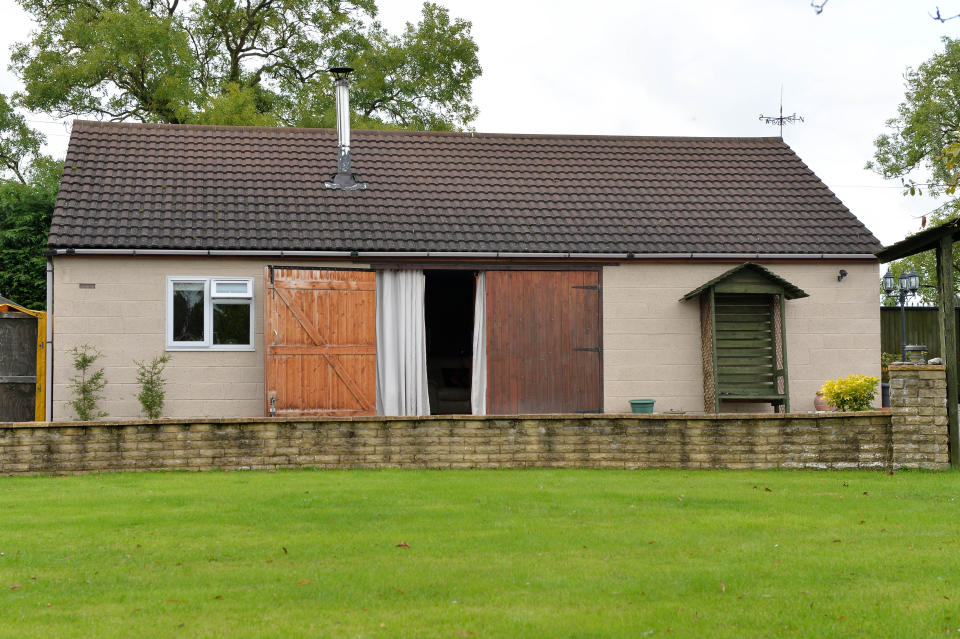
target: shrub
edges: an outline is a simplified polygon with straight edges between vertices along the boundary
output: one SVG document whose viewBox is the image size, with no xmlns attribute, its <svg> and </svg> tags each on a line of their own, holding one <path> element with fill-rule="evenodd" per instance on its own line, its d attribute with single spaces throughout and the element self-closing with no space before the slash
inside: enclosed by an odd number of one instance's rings
<svg viewBox="0 0 960 639">
<path fill-rule="evenodd" d="M 890 363 L 899 361 L 901 358 L 900 354 L 881 352 L 881 378 L 883 382 L 889 382 L 889 377 L 888 368 Z"/>
<path fill-rule="evenodd" d="M 828 381 L 823 384 L 821 391 L 828 404 L 835 406 L 841 411 L 850 411 L 869 410 L 876 395 L 879 382 L 877 377 L 861 375 L 849 375 L 849 376 Z"/>
<path fill-rule="evenodd" d="M 166 381 L 163 375 L 166 363 L 170 360 L 170 354 L 164 354 L 153 358 L 149 364 L 139 361 L 134 361 L 139 370 L 137 380 L 141 390 L 137 397 L 145 414 L 151 419 L 156 419 L 161 416 L 165 397 L 165 385 Z"/>
<path fill-rule="evenodd" d="M 100 410 L 97 403 L 102 399 L 102 391 L 106 383 L 103 368 L 93 371 L 92 366 L 103 354 L 86 344 L 75 346 L 71 351 L 73 358 L 73 365 L 78 374 L 71 378 L 69 388 L 75 397 L 70 403 L 74 410 L 79 421 L 87 421 L 106 417 L 107 413 Z"/>
</svg>

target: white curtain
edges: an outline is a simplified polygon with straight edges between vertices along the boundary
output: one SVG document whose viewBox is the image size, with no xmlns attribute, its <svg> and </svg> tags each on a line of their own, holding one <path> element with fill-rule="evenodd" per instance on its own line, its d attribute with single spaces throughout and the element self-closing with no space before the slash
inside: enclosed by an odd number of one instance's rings
<svg viewBox="0 0 960 639">
<path fill-rule="evenodd" d="M 473 338 L 473 349 L 471 395 L 471 406 L 473 415 L 486 415 L 487 374 L 486 343 L 485 273 L 481 272 L 477 275 Z"/>
<path fill-rule="evenodd" d="M 424 307 L 425 276 L 422 270 L 378 271 L 376 284 L 377 318 L 376 326 L 377 342 L 376 398 L 378 414 L 390 416 L 413 416 L 430 414 L 427 379 Z"/>
</svg>

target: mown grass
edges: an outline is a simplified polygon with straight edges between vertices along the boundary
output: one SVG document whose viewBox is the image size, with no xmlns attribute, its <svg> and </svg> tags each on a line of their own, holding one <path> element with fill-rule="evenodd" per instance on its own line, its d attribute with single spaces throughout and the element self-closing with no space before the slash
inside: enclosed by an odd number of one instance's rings
<svg viewBox="0 0 960 639">
<path fill-rule="evenodd" d="M 329 637 L 605 637 L 688 636 L 896 637 L 958 634 L 960 623 L 960 473 L 590 471 L 389 471 L 385 470 L 110 474 L 73 477 L 0 477 L 0 635 L 22 637 Z"/>
</svg>

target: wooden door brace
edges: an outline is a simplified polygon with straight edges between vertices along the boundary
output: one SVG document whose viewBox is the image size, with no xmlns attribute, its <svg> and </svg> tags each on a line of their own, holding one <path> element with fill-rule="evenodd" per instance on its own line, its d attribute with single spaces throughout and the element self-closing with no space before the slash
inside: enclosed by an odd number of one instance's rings
<svg viewBox="0 0 960 639">
<path fill-rule="evenodd" d="M 273 289 L 278 297 L 290 311 L 306 332 L 316 346 L 329 346 L 329 344 L 312 324 L 302 311 L 289 300 L 279 287 L 273 286 Z M 339 361 L 331 358 L 326 352 L 319 353 L 331 367 L 360 405 L 363 410 L 373 410 L 372 406 L 366 401 L 361 390 L 354 380 Z"/>
</svg>

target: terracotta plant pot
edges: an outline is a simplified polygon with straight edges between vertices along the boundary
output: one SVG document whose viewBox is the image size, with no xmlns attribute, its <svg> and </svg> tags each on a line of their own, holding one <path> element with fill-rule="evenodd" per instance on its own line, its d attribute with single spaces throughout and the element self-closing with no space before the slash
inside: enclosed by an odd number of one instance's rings
<svg viewBox="0 0 960 639">
<path fill-rule="evenodd" d="M 836 410 L 836 408 L 828 404 L 823 395 L 819 390 L 816 394 L 814 404 L 815 410 L 820 411 L 832 411 Z"/>
</svg>

